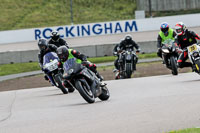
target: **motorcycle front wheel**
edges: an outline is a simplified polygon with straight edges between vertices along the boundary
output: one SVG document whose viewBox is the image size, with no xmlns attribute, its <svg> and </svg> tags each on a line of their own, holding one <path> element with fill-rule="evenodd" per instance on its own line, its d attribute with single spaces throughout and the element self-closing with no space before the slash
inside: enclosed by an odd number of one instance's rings
<svg viewBox="0 0 200 133">
<path fill-rule="evenodd" d="M 132 64 L 131 63 L 127 63 L 126 66 L 126 76 L 127 78 L 131 78 L 132 72 Z"/>
<path fill-rule="evenodd" d="M 172 72 L 173 75 L 178 75 L 177 62 L 175 60 L 174 56 L 171 56 L 170 59 Z"/>
<path fill-rule="evenodd" d="M 200 60 L 196 60 L 195 62 L 195 66 L 198 73 L 200 74 Z"/>
<path fill-rule="evenodd" d="M 89 103 L 94 103 L 95 102 L 95 98 L 93 93 L 92 92 L 90 87 L 85 79 L 80 79 L 82 80 L 76 80 L 75 85 L 81 96 Z"/>
</svg>

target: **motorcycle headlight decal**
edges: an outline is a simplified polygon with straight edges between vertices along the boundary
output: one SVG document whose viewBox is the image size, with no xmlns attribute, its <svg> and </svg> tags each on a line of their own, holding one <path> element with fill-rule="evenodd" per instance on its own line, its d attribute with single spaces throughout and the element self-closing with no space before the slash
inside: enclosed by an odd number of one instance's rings
<svg viewBox="0 0 200 133">
<path fill-rule="evenodd" d="M 198 52 L 194 52 L 193 55 L 194 57 L 198 57 L 199 55 L 199 53 Z"/>
<path fill-rule="evenodd" d="M 71 68 L 68 72 L 69 76 L 70 75 L 72 74 L 74 70 L 72 69 Z"/>
<path fill-rule="evenodd" d="M 161 50 L 165 53 L 169 53 L 169 50 L 167 49 L 163 49 Z"/>
</svg>

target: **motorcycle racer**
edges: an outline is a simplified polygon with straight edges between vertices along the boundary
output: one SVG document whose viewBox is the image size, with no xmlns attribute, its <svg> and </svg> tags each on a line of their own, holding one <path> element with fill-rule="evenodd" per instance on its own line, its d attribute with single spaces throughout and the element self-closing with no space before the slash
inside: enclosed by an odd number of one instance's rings
<svg viewBox="0 0 200 133">
<path fill-rule="evenodd" d="M 87 57 L 83 54 L 78 51 L 73 49 L 69 49 L 65 46 L 62 46 L 57 49 L 57 54 L 60 60 L 59 63 L 60 61 L 59 67 L 63 68 L 63 64 L 67 61 L 70 62 L 70 60 L 75 60 L 76 62 L 77 63 L 82 64 L 95 73 L 96 75 L 100 80 L 101 82 L 103 79 L 103 77 L 98 73 L 96 69 L 96 65 L 91 63 L 88 60 L 87 62 Z"/>
<path fill-rule="evenodd" d="M 157 54 L 161 59 L 162 57 L 162 52 L 161 47 L 162 49 L 162 44 L 165 40 L 169 39 L 174 40 L 175 35 L 176 37 L 176 32 L 172 29 L 170 28 L 168 23 L 167 22 L 163 22 L 160 27 L 160 31 L 157 38 L 157 47 L 158 49 Z"/>
<path fill-rule="evenodd" d="M 187 50 L 183 50 L 185 49 L 189 46 L 195 43 L 197 43 L 197 40 L 200 40 L 200 39 L 199 35 L 194 32 L 195 31 L 190 31 L 188 30 L 183 22 L 178 22 L 175 26 L 175 28 L 177 35 L 175 39 L 175 43 L 179 46 L 180 50 L 179 49 L 180 54 L 177 62 L 179 68 L 188 67 L 192 67 L 193 69 L 192 63 L 188 62 L 185 61 L 188 59 L 188 52 Z"/>
<path fill-rule="evenodd" d="M 40 67 L 43 72 L 43 59 L 44 55 L 48 53 L 49 52 L 56 52 L 57 48 L 58 47 L 52 44 L 48 44 L 46 39 L 43 38 L 39 39 L 38 44 L 38 45 L 40 52 L 38 54 L 38 58 Z M 44 71 L 45 75 L 44 78 L 46 79 L 44 80 L 49 80 L 48 76 Z"/>
<path fill-rule="evenodd" d="M 67 42 L 63 39 L 61 38 L 59 32 L 57 31 L 52 31 L 51 34 L 51 38 L 48 43 L 51 44 L 53 44 L 58 47 L 63 46 L 67 46 L 65 47 L 69 48 Z"/>
</svg>

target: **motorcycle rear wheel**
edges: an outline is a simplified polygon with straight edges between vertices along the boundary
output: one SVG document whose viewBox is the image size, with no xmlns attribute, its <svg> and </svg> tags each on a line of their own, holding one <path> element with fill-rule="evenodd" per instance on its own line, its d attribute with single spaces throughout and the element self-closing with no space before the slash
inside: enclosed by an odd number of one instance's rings
<svg viewBox="0 0 200 133">
<path fill-rule="evenodd" d="M 98 98 L 103 101 L 108 100 L 110 96 L 110 94 L 108 89 L 105 85 L 103 88 L 102 86 L 102 92 L 101 96 L 100 94 Z"/>
</svg>

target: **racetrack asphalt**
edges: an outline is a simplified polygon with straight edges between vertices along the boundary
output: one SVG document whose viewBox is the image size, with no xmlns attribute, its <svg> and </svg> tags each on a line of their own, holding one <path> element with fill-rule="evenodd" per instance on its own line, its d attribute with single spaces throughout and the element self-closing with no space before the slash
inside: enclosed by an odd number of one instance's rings
<svg viewBox="0 0 200 133">
<path fill-rule="evenodd" d="M 63 95 L 59 90 L 54 87 L 47 87 L 34 89 L 0 92 L 0 133 L 63 133 L 65 132 L 70 133 L 130 133 L 161 133 L 173 130 L 194 127 L 199 127 L 200 123 L 200 88 L 199 90 L 200 75 L 193 73 L 184 73 L 177 76 L 168 75 L 120 80 L 107 81 L 108 87 L 110 90 L 111 96 L 109 100 L 103 102 L 97 99 L 95 104 L 87 104 L 79 94 L 77 91 L 71 94 Z"/>
</svg>

